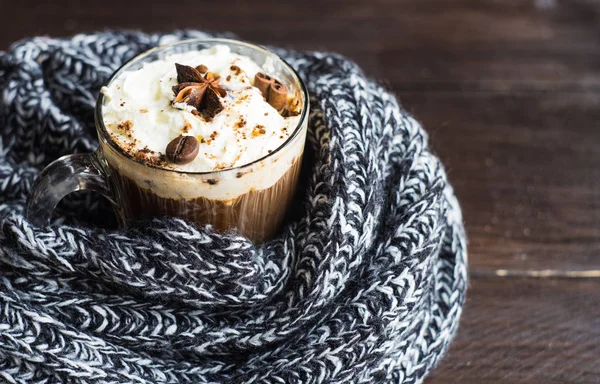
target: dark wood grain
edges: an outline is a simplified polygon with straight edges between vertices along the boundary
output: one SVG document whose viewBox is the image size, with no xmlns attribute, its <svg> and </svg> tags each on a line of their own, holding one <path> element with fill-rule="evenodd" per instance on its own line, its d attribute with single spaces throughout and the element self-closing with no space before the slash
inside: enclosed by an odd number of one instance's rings
<svg viewBox="0 0 600 384">
<path fill-rule="evenodd" d="M 600 93 L 567 92 L 525 93 L 508 92 L 494 93 L 415 92 L 400 94 L 404 105 L 417 116 L 428 129 L 433 146 L 444 161 L 450 178 L 462 203 L 470 241 L 471 271 L 493 271 L 497 269 L 561 270 L 566 271 L 600 270 L 600 107 Z"/>
<path fill-rule="evenodd" d="M 17 2 L 2 0 L 0 4 L 4 20 L 0 24 L 0 48 L 5 48 L 15 40 L 34 35 L 62 36 L 80 32 L 100 30 L 107 28 L 127 28 L 157 31 L 190 28 L 234 32 L 244 39 L 302 49 L 323 49 L 336 51 L 355 59 L 373 76 L 390 81 L 396 90 L 421 88 L 430 89 L 554 89 L 558 87 L 598 87 L 600 55 L 600 3 L 588 0 L 508 0 L 500 2 L 492 0 L 430 0 L 422 2 L 407 0 L 384 0 L 308 1 L 301 4 L 285 1 L 213 1 L 181 0 L 177 2 L 179 10 L 170 2 L 146 0 L 84 2 L 71 0 Z"/>
<path fill-rule="evenodd" d="M 600 376 L 600 343 L 600 297 L 600 282 L 596 280 L 548 280 L 474 278 L 471 285 L 460 330 L 457 337 L 444 361 L 426 382 L 430 384 L 444 384 L 451 383 L 470 384 L 515 383 L 547 384 L 558 383 L 598 383 Z"/>
<path fill-rule="evenodd" d="M 160 31 L 189 28 L 232 32 L 247 40 L 305 50 L 327 50 L 339 52 L 358 62 L 368 74 L 396 93 L 404 107 L 423 123 L 430 135 L 432 146 L 442 159 L 461 202 L 468 231 L 472 283 L 459 335 L 449 354 L 428 382 L 433 383 L 598 383 L 600 274 L 600 0 L 440 0 L 252 1 L 211 1 L 108 0 L 93 2 L 69 0 L 19 2 L 0 0 L 0 49 L 6 49 L 13 41 L 36 35 L 68 36 L 74 33 L 120 28 Z M 506 275 L 530 276 L 526 279 L 507 279 Z"/>
</svg>

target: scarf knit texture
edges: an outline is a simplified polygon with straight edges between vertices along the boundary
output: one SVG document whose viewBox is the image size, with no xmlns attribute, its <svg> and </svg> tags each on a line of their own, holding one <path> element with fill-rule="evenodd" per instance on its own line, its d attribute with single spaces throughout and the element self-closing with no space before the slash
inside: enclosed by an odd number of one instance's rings
<svg viewBox="0 0 600 384">
<path fill-rule="evenodd" d="M 439 160 L 430 152 L 426 131 L 400 107 L 391 93 L 367 78 L 356 64 L 337 54 L 273 49 L 295 68 L 309 89 L 311 114 L 299 194 L 290 218 L 275 238 L 258 247 L 236 233 L 222 234 L 173 218 L 156 218 L 118 230 L 109 202 L 91 191 L 71 194 L 59 204 L 50 227 L 36 228 L 23 217 L 26 198 L 37 175 L 48 163 L 65 154 L 94 151 L 98 145 L 92 113 L 99 90 L 123 62 L 152 47 L 192 37 L 214 37 L 199 31 L 179 31 L 167 34 L 111 31 L 62 39 L 41 37 L 16 43 L 0 57 L 0 382 L 23 383 L 419 383 L 433 369 L 445 353 L 457 329 L 467 289 L 466 239 L 459 206 Z"/>
</svg>

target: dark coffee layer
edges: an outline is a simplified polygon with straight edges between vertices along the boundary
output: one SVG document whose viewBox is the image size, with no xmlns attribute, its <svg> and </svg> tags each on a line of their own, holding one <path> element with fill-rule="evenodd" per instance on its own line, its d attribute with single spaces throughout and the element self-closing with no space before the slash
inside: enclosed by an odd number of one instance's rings
<svg viewBox="0 0 600 384">
<path fill-rule="evenodd" d="M 172 216 L 182 218 L 202 225 L 211 223 L 217 231 L 223 232 L 235 227 L 242 234 L 257 243 L 262 242 L 270 237 L 277 231 L 283 220 L 287 209 L 294 195 L 301 165 L 301 159 L 296 159 L 292 165 L 274 185 L 268 188 L 260 190 L 252 190 L 232 200 L 225 201 L 208 199 L 204 197 L 199 197 L 190 199 L 161 197 L 152 191 L 152 182 L 141 185 L 111 167 L 111 184 L 117 198 L 118 204 L 117 210 L 119 218 L 125 223 L 132 220 L 164 216 Z"/>
</svg>

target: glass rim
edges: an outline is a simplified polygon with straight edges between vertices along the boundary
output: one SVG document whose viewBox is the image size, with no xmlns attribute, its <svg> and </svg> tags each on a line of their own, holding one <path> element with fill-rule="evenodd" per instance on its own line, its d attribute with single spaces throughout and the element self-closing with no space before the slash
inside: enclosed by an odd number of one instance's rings
<svg viewBox="0 0 600 384">
<path fill-rule="evenodd" d="M 106 128 L 102 114 L 102 109 L 105 95 L 100 91 L 97 98 L 94 115 L 96 130 L 101 140 L 103 139 L 108 146 L 119 155 L 142 165 L 162 171 L 193 175 L 213 175 L 238 170 L 242 170 L 257 164 L 274 156 L 294 141 L 300 134 L 305 122 L 308 117 L 309 95 L 306 86 L 294 68 L 277 54 L 263 47 L 253 44 L 234 39 L 220 38 L 192 38 L 154 47 L 141 53 L 136 55 L 122 64 L 108 79 L 104 85 L 107 86 L 122 73 L 125 68 L 134 62 L 140 60 L 149 55 L 158 51 L 180 45 L 199 43 L 222 43 L 228 45 L 235 45 L 248 47 L 257 51 L 261 51 L 279 61 L 289 70 L 299 85 L 304 98 L 300 118 L 297 125 L 290 136 L 278 147 L 269 153 L 253 161 L 234 167 L 219 170 L 205 171 L 193 171 L 189 172 L 180 170 L 165 168 L 157 165 L 153 165 L 137 159 L 114 142 L 110 136 Z"/>
</svg>

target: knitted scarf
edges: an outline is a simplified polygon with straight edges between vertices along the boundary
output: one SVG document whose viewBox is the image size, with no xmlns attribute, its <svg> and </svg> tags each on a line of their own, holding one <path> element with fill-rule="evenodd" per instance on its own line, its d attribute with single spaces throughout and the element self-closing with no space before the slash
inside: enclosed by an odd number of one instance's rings
<svg viewBox="0 0 600 384">
<path fill-rule="evenodd" d="M 355 64 L 336 54 L 275 50 L 297 70 L 309 89 L 311 108 L 308 139 L 298 200 L 278 237 L 259 246 L 234 233 L 222 234 L 173 218 L 158 218 L 118 230 L 109 203 L 95 193 L 75 193 L 64 199 L 57 209 L 52 225 L 39 229 L 23 218 L 25 200 L 35 178 L 45 165 L 64 154 L 95 151 L 97 144 L 92 112 L 99 89 L 123 62 L 149 48 L 184 38 L 209 36 L 201 32 L 187 31 L 163 35 L 126 32 L 79 35 L 66 40 L 42 37 L 20 42 L 0 56 L 0 382 L 20 383 L 418 383 L 438 363 L 456 332 L 467 286 L 466 243 L 460 210 L 439 160 L 429 150 L 425 130 L 399 106 L 394 96 L 367 78 Z"/>
</svg>

